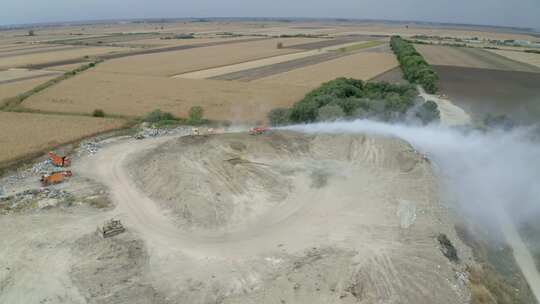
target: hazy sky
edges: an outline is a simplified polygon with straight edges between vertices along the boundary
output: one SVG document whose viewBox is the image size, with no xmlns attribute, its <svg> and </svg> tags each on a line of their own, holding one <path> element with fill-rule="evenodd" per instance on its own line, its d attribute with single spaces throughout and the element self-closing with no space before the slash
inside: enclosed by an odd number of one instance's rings
<svg viewBox="0 0 540 304">
<path fill-rule="evenodd" d="M 514 26 L 540 28 L 540 0 L 369 0 L 218 0 L 198 0 L 194 1 L 180 0 L 1 0 L 2 4 L 0 12 L 0 24 L 13 24 L 41 22 L 109 19 L 176 17 L 332 17 L 431 21 Z"/>
</svg>

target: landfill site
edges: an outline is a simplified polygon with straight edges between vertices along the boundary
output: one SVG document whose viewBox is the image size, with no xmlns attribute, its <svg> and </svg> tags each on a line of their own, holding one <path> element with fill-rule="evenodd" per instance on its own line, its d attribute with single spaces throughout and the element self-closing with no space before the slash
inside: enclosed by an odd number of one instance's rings
<svg viewBox="0 0 540 304">
<path fill-rule="evenodd" d="M 4 303 L 85 303 L 89 298 L 91 303 L 372 303 L 376 301 L 396 303 L 467 303 L 469 296 L 465 266 L 451 254 L 457 250 L 460 261 L 470 260 L 470 252 L 456 237 L 451 218 L 438 198 L 436 181 L 429 161 L 405 142 L 394 138 L 364 135 L 317 135 L 278 130 L 267 130 L 258 133 L 238 132 L 211 135 L 195 134 L 189 128 L 166 134 L 147 133 L 137 139 L 125 136 L 84 144 L 72 151 L 73 159 L 53 157 L 3 180 L 5 195 L 13 194 L 10 207 L 2 206 L 11 216 L 2 218 L 1 254 L 2 259 L 0 295 Z M 69 170 L 62 171 L 63 183 L 50 190 L 21 191 L 35 185 L 37 176 L 55 163 L 67 162 Z M 452 241 L 447 248 L 437 241 L 442 238 Z"/>
<path fill-rule="evenodd" d="M 540 298 L 540 188 L 540 87 L 540 33 L 525 29 L 483 26 L 384 21 L 277 19 L 195 19 L 88 22 L 0 27 L 0 285 L 0 303 L 75 304 L 212 304 L 216 303 L 321 304 L 535 304 Z"/>
</svg>

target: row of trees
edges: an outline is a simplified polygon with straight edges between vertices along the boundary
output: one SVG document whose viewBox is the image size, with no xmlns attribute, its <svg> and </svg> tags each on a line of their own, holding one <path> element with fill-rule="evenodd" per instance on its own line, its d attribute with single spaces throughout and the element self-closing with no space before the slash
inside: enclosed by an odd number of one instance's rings
<svg viewBox="0 0 540 304">
<path fill-rule="evenodd" d="M 428 123 L 438 118 L 439 114 L 437 107 L 433 108 L 431 104 L 427 107 L 420 106 L 416 107 L 415 99 L 417 95 L 416 89 L 410 85 L 395 85 L 383 82 L 378 83 L 366 82 L 359 80 L 344 78 L 339 78 L 332 81 L 325 83 L 305 96 L 302 100 L 294 104 L 292 108 L 281 108 L 272 110 L 268 116 L 271 125 L 284 125 L 294 123 L 306 123 L 318 121 L 330 121 L 340 119 L 347 119 L 368 118 L 386 121 L 401 121 L 414 107 L 418 113 L 414 114 L 423 122 Z"/>
<path fill-rule="evenodd" d="M 409 82 L 419 84 L 429 93 L 437 93 L 437 87 L 436 83 L 438 79 L 438 76 L 432 68 L 416 50 L 412 44 L 404 40 L 399 36 L 393 36 L 391 39 L 391 47 L 397 57 L 405 77 Z"/>
</svg>

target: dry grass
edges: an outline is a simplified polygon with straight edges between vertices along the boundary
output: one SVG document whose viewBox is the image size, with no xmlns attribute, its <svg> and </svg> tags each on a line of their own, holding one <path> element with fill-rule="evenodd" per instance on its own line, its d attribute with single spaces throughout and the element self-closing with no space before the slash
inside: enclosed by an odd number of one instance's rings
<svg viewBox="0 0 540 304">
<path fill-rule="evenodd" d="M 0 134 L 0 164 L 13 160 L 41 151 L 41 150 L 97 133 L 121 127 L 125 122 L 124 120 L 60 115 L 51 115 L 5 112 L 0 112 L 0 128 L 2 131 Z"/>
<path fill-rule="evenodd" d="M 260 41 L 256 41 L 214 46 L 155 54 L 141 55 L 117 59 L 108 61 L 100 65 L 96 71 L 134 74 L 143 75 L 166 76 L 171 76 L 183 73 L 239 63 L 268 57 L 298 52 L 297 50 L 289 49 L 277 49 L 276 45 L 282 39 L 263 39 Z M 310 41 L 309 38 L 293 38 L 298 42 L 305 41 Z M 286 40 L 291 42 L 294 40 Z"/>
<path fill-rule="evenodd" d="M 113 52 L 118 52 L 127 50 L 127 49 L 115 47 L 73 47 L 72 49 L 50 52 L 37 53 L 11 56 L 0 58 L 0 69 L 3 69 L 15 67 L 26 66 L 32 64 L 40 64 L 59 60 L 63 60 L 79 58 L 85 56 L 91 56 Z"/>
<path fill-rule="evenodd" d="M 368 80 L 374 77 L 398 66 L 397 60 L 394 55 L 385 53 L 363 52 L 314 65 L 271 76 L 257 80 L 254 82 L 286 85 L 284 84 L 303 86 L 313 88 L 319 86 L 321 83 L 332 80 L 338 77 L 348 77 L 365 80 Z"/>
<path fill-rule="evenodd" d="M 18 95 L 26 92 L 37 86 L 57 77 L 55 76 L 45 76 L 47 77 L 42 77 L 28 80 L 20 81 L 4 84 L 0 84 L 0 102 L 7 98 L 14 97 Z"/>
<path fill-rule="evenodd" d="M 540 67 L 540 54 L 522 52 L 520 51 L 492 50 L 488 50 L 499 55 L 509 58 L 509 59 L 517 61 L 536 66 L 536 67 Z"/>
<path fill-rule="evenodd" d="M 147 76 L 104 73 L 96 72 L 92 70 L 74 77 L 29 98 L 22 103 L 24 107 L 48 111 L 75 113 L 83 112 L 89 113 L 96 108 L 100 108 L 109 114 L 118 114 L 130 116 L 139 116 L 157 108 L 185 117 L 190 107 L 194 105 L 201 105 L 205 111 L 205 117 L 216 120 L 249 121 L 263 120 L 269 110 L 276 107 L 289 106 L 303 97 L 309 88 L 290 85 L 209 80 L 177 79 Z"/>
</svg>

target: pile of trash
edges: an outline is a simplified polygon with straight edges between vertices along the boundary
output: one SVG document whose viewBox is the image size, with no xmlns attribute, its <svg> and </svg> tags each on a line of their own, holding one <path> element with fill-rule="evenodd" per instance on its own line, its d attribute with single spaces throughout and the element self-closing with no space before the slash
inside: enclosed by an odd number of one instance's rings
<svg viewBox="0 0 540 304">
<path fill-rule="evenodd" d="M 81 154 L 88 154 L 93 155 L 97 153 L 100 149 L 102 146 L 99 142 L 95 141 L 83 141 L 85 142 L 81 142 L 78 153 L 80 157 Z"/>
<path fill-rule="evenodd" d="M 134 139 L 139 139 L 152 138 L 170 135 L 178 135 L 183 136 L 190 135 L 192 131 L 191 130 L 192 128 L 188 126 L 180 126 L 173 128 L 155 128 L 147 127 L 143 126 L 138 133 L 134 135 Z"/>
<path fill-rule="evenodd" d="M 70 193 L 64 190 L 54 189 L 43 188 L 39 189 L 31 189 L 20 192 L 10 196 L 0 196 L 0 214 L 7 214 L 24 211 L 31 209 L 43 209 L 48 207 L 63 206 L 70 206 L 74 200 L 74 196 Z"/>
</svg>

